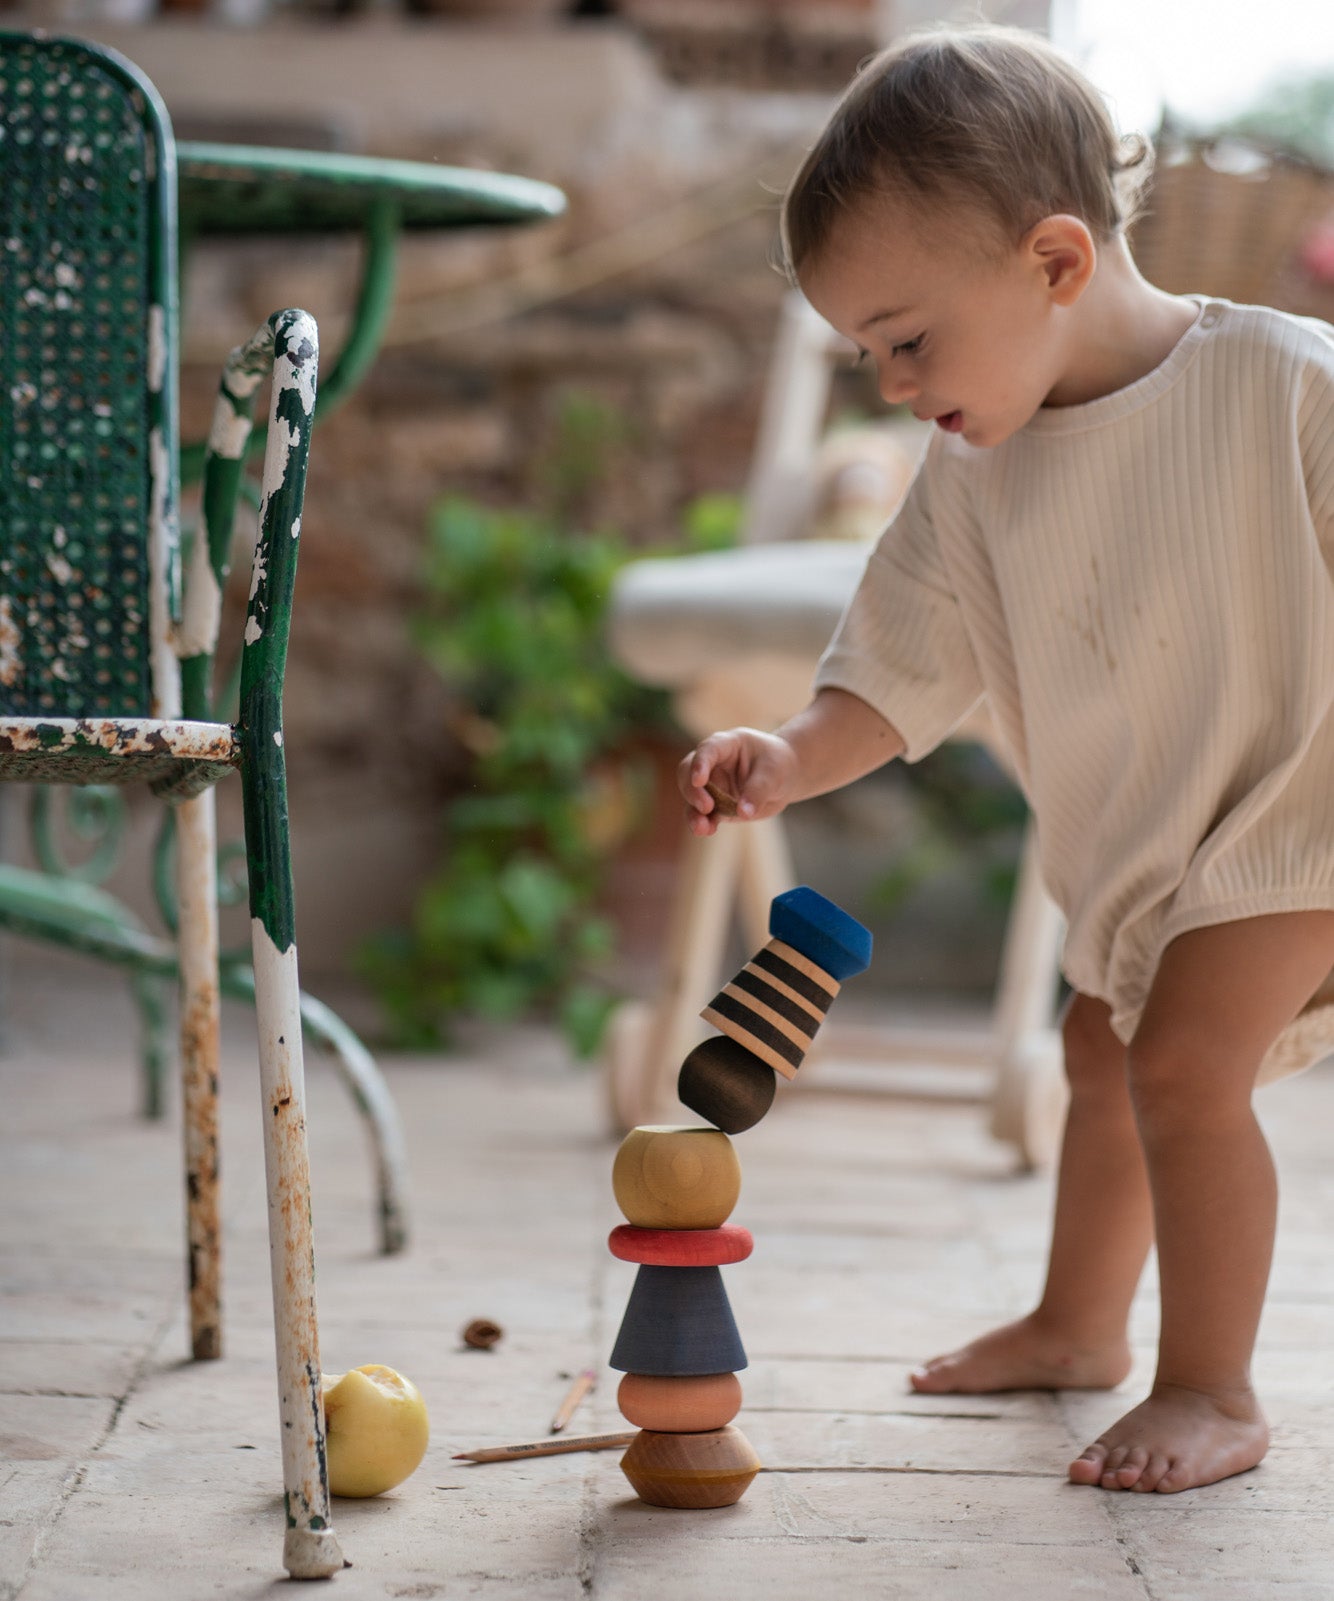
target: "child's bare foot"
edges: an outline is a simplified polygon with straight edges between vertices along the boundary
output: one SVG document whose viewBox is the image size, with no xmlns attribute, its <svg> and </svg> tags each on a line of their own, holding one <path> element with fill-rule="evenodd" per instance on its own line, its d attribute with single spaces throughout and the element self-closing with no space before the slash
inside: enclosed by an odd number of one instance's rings
<svg viewBox="0 0 1334 1601">
<path fill-rule="evenodd" d="M 1268 1428 L 1251 1391 L 1214 1395 L 1169 1385 L 1156 1385 L 1150 1397 L 1115 1423 L 1068 1468 L 1071 1483 L 1114 1489 L 1169 1493 L 1209 1484 L 1257 1466 L 1267 1452 L 1269 1439 Z"/>
<path fill-rule="evenodd" d="M 992 1331 L 956 1351 L 932 1359 L 910 1374 L 911 1388 L 922 1393 L 984 1393 L 1022 1389 L 1111 1388 L 1125 1378 L 1131 1368 L 1131 1353 L 1125 1339 L 1095 1346 L 1076 1343 L 1038 1322 L 1033 1314 Z"/>
</svg>

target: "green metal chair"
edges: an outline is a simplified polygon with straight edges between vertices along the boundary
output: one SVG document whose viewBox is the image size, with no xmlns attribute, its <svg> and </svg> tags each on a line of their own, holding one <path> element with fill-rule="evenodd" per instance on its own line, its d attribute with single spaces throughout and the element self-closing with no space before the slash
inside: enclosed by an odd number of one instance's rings
<svg viewBox="0 0 1334 1601">
<path fill-rule="evenodd" d="M 230 963 L 232 987 L 253 987 L 258 1019 L 287 1530 L 282 1561 L 293 1577 L 326 1576 L 344 1565 L 332 1528 L 324 1446 L 302 1065 L 302 998 L 298 986 L 283 746 L 282 688 L 318 360 L 317 327 L 304 311 L 280 311 L 230 356 L 223 377 L 205 465 L 203 529 L 193 543 L 186 585 L 179 584 L 175 174 L 170 122 L 152 85 L 123 57 L 75 40 L 0 33 L 0 781 L 97 785 L 142 782 L 170 802 L 175 828 L 180 929 L 174 946 L 129 923 L 101 890 L 6 870 L 0 922 L 119 961 L 140 974 L 179 972 L 192 1345 L 197 1358 L 220 1354 L 216 1106 L 220 993 L 213 785 L 236 768 L 242 782 L 254 976 Z M 259 530 L 240 661 L 239 716 L 218 721 L 210 704 L 212 670 L 234 514 L 256 394 L 272 379 Z M 306 1001 L 307 1018 L 336 1035 L 328 1014 Z"/>
</svg>

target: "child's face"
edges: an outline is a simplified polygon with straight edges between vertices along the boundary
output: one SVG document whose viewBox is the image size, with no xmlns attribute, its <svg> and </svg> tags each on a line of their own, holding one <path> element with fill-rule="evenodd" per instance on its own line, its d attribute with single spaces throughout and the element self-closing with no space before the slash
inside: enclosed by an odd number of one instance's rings
<svg viewBox="0 0 1334 1601">
<path fill-rule="evenodd" d="M 1063 376 L 1060 302 L 1052 292 L 1049 264 L 1027 242 L 1012 247 L 988 237 L 983 248 L 978 222 L 951 227 L 948 216 L 928 221 L 900 202 L 887 199 L 848 214 L 813 265 L 802 276 L 802 287 L 815 309 L 877 364 L 879 389 L 886 403 L 908 405 L 914 414 L 983 447 L 996 446 L 1028 422 Z"/>
</svg>

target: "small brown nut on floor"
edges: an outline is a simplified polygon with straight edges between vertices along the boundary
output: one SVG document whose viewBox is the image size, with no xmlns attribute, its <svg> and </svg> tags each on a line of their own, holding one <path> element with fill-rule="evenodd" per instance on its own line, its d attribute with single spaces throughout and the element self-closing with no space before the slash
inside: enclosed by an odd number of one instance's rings
<svg viewBox="0 0 1334 1601">
<path fill-rule="evenodd" d="M 488 1349 L 495 1345 L 503 1336 L 504 1331 L 500 1325 L 488 1319 L 478 1318 L 469 1322 L 461 1332 L 461 1337 L 466 1346 L 478 1349 Z"/>
<path fill-rule="evenodd" d="M 723 817 L 736 817 L 738 808 L 738 802 L 736 797 L 721 789 L 711 782 L 707 782 L 704 786 L 706 792 L 714 801 L 717 814 Z"/>
</svg>

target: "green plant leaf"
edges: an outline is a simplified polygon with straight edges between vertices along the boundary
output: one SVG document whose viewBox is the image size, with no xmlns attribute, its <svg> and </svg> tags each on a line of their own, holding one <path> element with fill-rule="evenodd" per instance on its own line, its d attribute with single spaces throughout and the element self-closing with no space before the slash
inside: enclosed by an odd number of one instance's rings
<svg viewBox="0 0 1334 1601">
<path fill-rule="evenodd" d="M 559 1017 L 563 1033 L 575 1055 L 582 1059 L 591 1058 L 601 1046 L 611 1014 L 622 999 L 605 989 L 590 985 L 580 984 L 571 987 L 562 1000 Z"/>
<path fill-rule="evenodd" d="M 614 947 L 614 928 L 595 911 L 607 863 L 603 841 L 618 831 L 590 827 L 590 776 L 646 730 L 671 728 L 669 696 L 633 682 L 608 659 L 604 638 L 606 611 L 620 566 L 640 553 L 615 529 L 586 530 L 585 513 L 609 459 L 637 445 L 623 421 L 599 402 L 571 392 L 534 470 L 539 500 L 529 507 L 490 507 L 457 495 L 444 496 L 429 512 L 422 569 L 423 601 L 409 626 L 411 643 L 446 686 L 465 779 L 445 803 L 443 860 L 423 878 L 409 927 L 366 944 L 361 969 L 376 989 L 395 1039 L 446 1038 L 452 1014 L 555 1016 L 582 1050 L 601 1030 L 609 1004 L 596 971 Z M 686 542 L 697 545 L 722 539 L 733 512 L 719 499 L 688 516 Z M 624 784 L 628 805 L 649 805 L 643 786 Z"/>
</svg>

